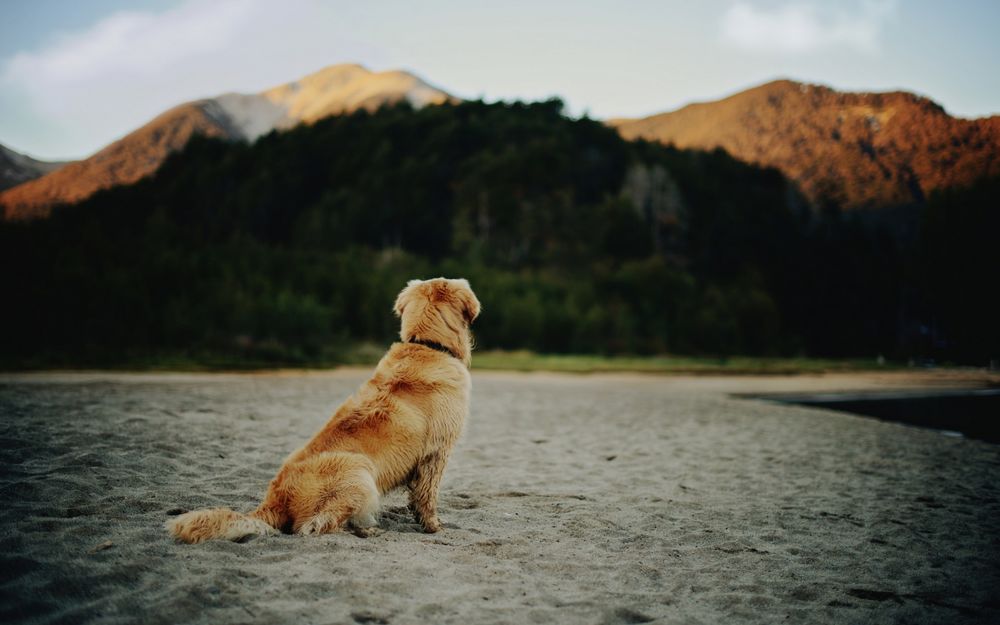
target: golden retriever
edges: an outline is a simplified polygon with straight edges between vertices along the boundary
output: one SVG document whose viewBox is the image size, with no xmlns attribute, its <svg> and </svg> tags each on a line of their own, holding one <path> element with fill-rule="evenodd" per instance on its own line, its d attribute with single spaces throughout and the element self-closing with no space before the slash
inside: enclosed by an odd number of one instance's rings
<svg viewBox="0 0 1000 625">
<path fill-rule="evenodd" d="M 191 544 L 214 538 L 234 540 L 281 531 L 304 534 L 336 532 L 348 523 L 362 532 L 375 525 L 380 495 L 404 484 L 409 490 L 410 506 L 425 531 L 433 534 L 442 528 L 437 512 L 438 490 L 449 454 L 460 434 L 468 412 L 471 383 L 469 372 L 472 344 L 469 326 L 480 313 L 480 303 L 466 280 L 438 278 L 425 281 L 411 280 L 395 301 L 394 312 L 401 318 L 400 343 L 394 343 L 378 364 L 372 377 L 341 405 L 328 422 L 311 440 L 285 460 L 258 508 L 247 515 L 223 508 L 190 511 L 169 521 L 165 526 L 176 539 Z"/>
</svg>

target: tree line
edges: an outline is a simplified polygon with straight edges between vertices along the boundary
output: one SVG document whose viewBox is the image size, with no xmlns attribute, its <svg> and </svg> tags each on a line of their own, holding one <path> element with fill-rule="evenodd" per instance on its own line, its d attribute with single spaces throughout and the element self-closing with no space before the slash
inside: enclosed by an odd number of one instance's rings
<svg viewBox="0 0 1000 625">
<path fill-rule="evenodd" d="M 469 278 L 485 307 L 475 330 L 479 347 L 579 353 L 934 357 L 976 362 L 998 354 L 990 250 L 996 234 L 996 181 L 933 198 L 926 207 L 899 209 L 924 221 L 915 236 L 900 235 L 898 222 L 811 206 L 779 171 L 746 165 L 721 151 L 705 152 L 625 140 L 597 120 L 568 118 L 559 100 L 533 103 L 462 103 L 414 109 L 403 105 L 333 117 L 244 144 L 196 137 L 151 177 L 130 186 L 108 189 L 79 204 L 57 207 L 48 220 L 0 223 L 0 255 L 9 298 L 0 315 L 5 366 L 110 365 L 177 355 L 281 364 L 335 362 L 358 342 L 387 343 L 398 329 L 389 307 L 407 279 L 442 275 Z"/>
</svg>

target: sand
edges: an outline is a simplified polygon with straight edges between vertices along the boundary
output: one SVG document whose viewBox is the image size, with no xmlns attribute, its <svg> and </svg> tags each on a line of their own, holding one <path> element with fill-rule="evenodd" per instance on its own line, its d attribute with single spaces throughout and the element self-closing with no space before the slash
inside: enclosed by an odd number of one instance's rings
<svg viewBox="0 0 1000 625">
<path fill-rule="evenodd" d="M 829 411 L 734 398 L 729 393 L 970 384 L 968 376 L 863 375 L 738 378 L 474 374 L 472 418 L 448 468 L 441 499 L 442 534 L 426 535 L 399 507 L 405 498 L 390 496 L 380 522 L 385 532 L 367 539 L 344 533 L 319 537 L 277 536 L 240 543 L 175 544 L 161 527 L 170 514 L 209 505 L 251 510 L 283 457 L 313 433 L 367 372 L 341 371 L 325 373 L 221 374 L 49 374 L 0 376 L 0 623 L 373 623 L 378 624 L 593 623 L 984 623 L 1000 621 L 1000 446 Z"/>
</svg>

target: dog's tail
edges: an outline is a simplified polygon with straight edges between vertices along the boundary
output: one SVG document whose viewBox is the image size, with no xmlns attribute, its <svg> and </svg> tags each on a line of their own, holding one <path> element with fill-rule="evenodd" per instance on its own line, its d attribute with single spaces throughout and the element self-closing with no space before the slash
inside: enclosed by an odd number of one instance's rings
<svg viewBox="0 0 1000 625">
<path fill-rule="evenodd" d="M 164 526 L 178 541 L 188 543 L 198 543 L 211 539 L 221 539 L 240 541 L 253 536 L 261 536 L 279 533 L 275 526 L 269 523 L 272 519 L 260 510 L 247 514 L 242 514 L 226 508 L 215 508 L 192 511 L 182 514 L 168 521 Z"/>
</svg>

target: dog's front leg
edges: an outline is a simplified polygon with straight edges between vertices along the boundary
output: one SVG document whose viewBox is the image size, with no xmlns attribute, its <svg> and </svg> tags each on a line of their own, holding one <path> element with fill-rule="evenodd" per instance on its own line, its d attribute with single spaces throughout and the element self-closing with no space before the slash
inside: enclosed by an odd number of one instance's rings
<svg viewBox="0 0 1000 625">
<path fill-rule="evenodd" d="M 410 489 L 410 506 L 413 510 L 417 521 L 422 524 L 426 533 L 434 533 L 441 530 L 442 526 L 437 515 L 437 501 L 440 482 L 443 475 L 448 455 L 444 453 L 435 453 L 420 460 L 415 468 L 409 485 Z"/>
</svg>

